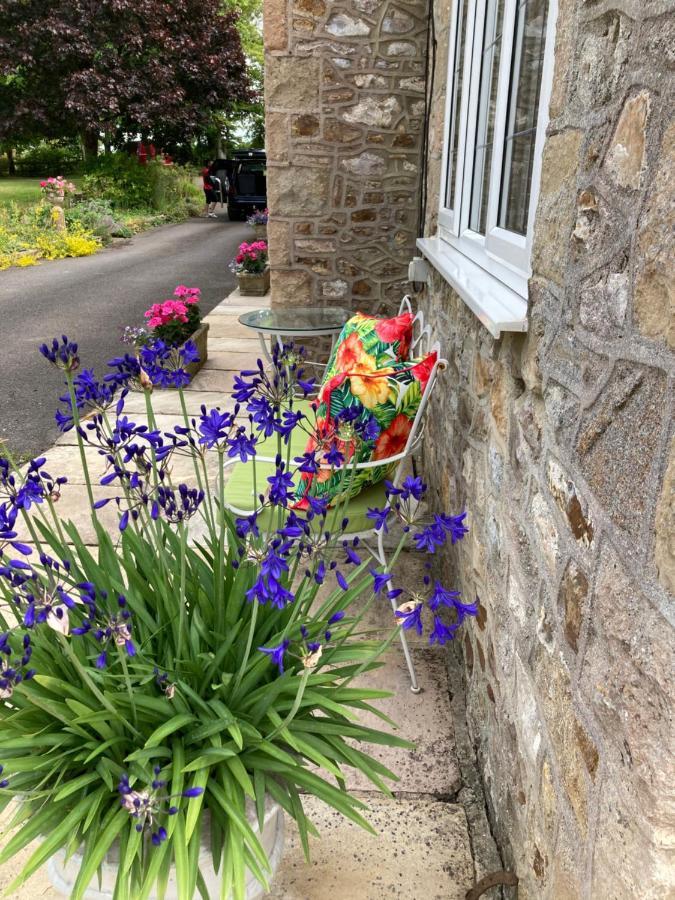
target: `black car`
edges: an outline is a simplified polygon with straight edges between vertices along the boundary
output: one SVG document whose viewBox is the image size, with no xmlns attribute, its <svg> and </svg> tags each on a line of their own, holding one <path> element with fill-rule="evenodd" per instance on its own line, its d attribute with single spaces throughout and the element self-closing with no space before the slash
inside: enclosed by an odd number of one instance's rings
<svg viewBox="0 0 675 900">
<path fill-rule="evenodd" d="M 256 209 L 261 210 L 267 208 L 266 183 L 266 157 L 265 150 L 249 150 L 235 151 L 229 160 L 217 160 L 212 167 L 212 175 L 221 175 L 224 170 L 227 174 L 227 206 L 230 220 L 242 221 Z"/>
</svg>

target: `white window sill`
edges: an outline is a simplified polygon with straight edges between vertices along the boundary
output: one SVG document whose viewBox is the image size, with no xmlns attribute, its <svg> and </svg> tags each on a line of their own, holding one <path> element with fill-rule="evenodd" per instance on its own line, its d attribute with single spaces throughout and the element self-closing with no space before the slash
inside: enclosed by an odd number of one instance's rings
<svg viewBox="0 0 675 900">
<path fill-rule="evenodd" d="M 519 332 L 527 332 L 527 301 L 482 268 L 438 237 L 417 238 L 417 246 L 424 256 L 441 275 L 454 289 L 487 329 L 493 337 L 499 338 L 502 331 Z"/>
</svg>

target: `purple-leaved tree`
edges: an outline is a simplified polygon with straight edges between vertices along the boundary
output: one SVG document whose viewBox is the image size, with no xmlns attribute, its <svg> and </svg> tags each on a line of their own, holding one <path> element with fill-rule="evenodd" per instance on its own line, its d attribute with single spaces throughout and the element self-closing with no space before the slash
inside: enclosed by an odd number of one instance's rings
<svg viewBox="0 0 675 900">
<path fill-rule="evenodd" d="M 156 140 L 186 140 L 209 124 L 215 112 L 221 112 L 234 103 L 251 99 L 246 67 L 234 13 L 223 10 L 220 0 L 1 0 L 0 15 L 0 142 L 12 142 L 27 136 L 53 137 L 79 133 L 93 153 L 100 133 L 139 132 Z"/>
</svg>

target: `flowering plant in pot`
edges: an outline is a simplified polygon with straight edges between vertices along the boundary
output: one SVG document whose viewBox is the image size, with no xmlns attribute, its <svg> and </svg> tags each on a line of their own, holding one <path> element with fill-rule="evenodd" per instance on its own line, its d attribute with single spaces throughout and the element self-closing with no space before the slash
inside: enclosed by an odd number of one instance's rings
<svg viewBox="0 0 675 900">
<path fill-rule="evenodd" d="M 258 239 L 267 239 L 267 228 L 269 215 L 269 211 L 266 207 L 264 210 L 255 209 L 253 213 L 246 220 L 248 225 L 253 228 L 255 234 Z"/>
<path fill-rule="evenodd" d="M 0 458 L 0 809 L 15 801 L 14 833 L 0 853 L 1 864 L 41 837 L 10 892 L 51 857 L 54 880 L 76 900 L 82 900 L 98 870 L 114 898 L 258 897 L 278 861 L 282 810 L 295 819 L 306 854 L 313 827 L 303 813 L 302 792 L 310 792 L 366 829 L 365 804 L 345 788 L 345 768 L 357 768 L 382 792 L 396 776 L 363 749 L 368 743 L 407 746 L 399 737 L 360 724 L 355 714 L 386 694 L 354 680 L 378 665 L 378 656 L 394 637 L 375 641 L 362 626 L 367 609 L 395 587 L 359 544 L 342 538 L 341 510 L 318 500 L 304 517 L 291 510 L 295 472 L 311 464 L 308 453 L 291 464 L 289 444 L 292 429 L 308 427 L 296 399 L 314 389 L 292 356 L 277 352 L 271 375 L 260 369 L 235 378 L 235 410 L 207 409 L 165 433 L 158 429 L 152 406 L 152 386 L 136 356 L 115 358 L 102 381 L 80 366 L 77 346 L 64 338 L 40 349 L 65 375 L 67 390 L 57 420 L 61 429 L 75 431 L 91 510 L 92 549 L 80 527 L 58 515 L 65 479 L 52 476 L 44 456 L 21 468 Z M 261 511 L 241 519 L 228 513 L 224 500 L 226 459 L 252 460 L 265 436 L 278 447 L 275 471 L 261 490 Z M 463 517 L 445 517 L 426 526 L 416 518 L 424 485 L 412 478 L 392 494 L 386 509 L 372 511 L 385 528 L 397 515 L 405 525 L 394 558 L 409 536 L 430 547 L 463 535 Z M 136 385 L 145 389 L 148 424 L 134 423 L 124 411 L 127 391 Z M 427 603 L 436 611 L 444 595 L 461 618 L 476 609 L 435 588 Z M 105 474 L 95 481 L 89 463 L 98 454 Z M 420 618 L 403 612 L 403 628 Z M 153 366 L 164 367 L 168 360 L 159 352 Z M 173 476 L 182 467 L 188 482 Z M 71 878 L 66 857 L 76 864 Z"/>
<path fill-rule="evenodd" d="M 230 264 L 230 268 L 237 276 L 239 288 L 242 294 L 256 296 L 265 294 L 269 288 L 270 282 L 268 259 L 268 246 L 265 240 L 248 243 L 244 242 L 239 246 L 237 255 Z"/>
<path fill-rule="evenodd" d="M 52 204 L 59 205 L 63 204 L 66 196 L 75 192 L 76 188 L 74 184 L 65 180 L 61 175 L 56 177 L 50 177 L 40 182 L 40 188 L 45 199 Z"/>
<path fill-rule="evenodd" d="M 193 377 L 205 363 L 208 355 L 207 341 L 208 335 L 208 324 L 202 324 L 199 303 L 201 292 L 199 288 L 180 285 L 174 290 L 173 298 L 153 305 L 145 311 L 144 316 L 147 321 L 144 326 L 125 326 L 121 342 L 134 346 L 142 359 L 147 357 L 148 364 L 152 365 L 156 357 L 158 348 L 163 347 L 168 354 L 173 354 L 176 358 L 174 369 L 180 369 L 179 360 L 185 365 L 188 374 Z M 161 378 L 156 382 L 159 386 L 176 386 L 171 379 Z M 188 349 L 177 355 L 179 349 L 184 348 L 189 343 Z M 188 361 L 186 354 L 192 357 Z"/>
</svg>

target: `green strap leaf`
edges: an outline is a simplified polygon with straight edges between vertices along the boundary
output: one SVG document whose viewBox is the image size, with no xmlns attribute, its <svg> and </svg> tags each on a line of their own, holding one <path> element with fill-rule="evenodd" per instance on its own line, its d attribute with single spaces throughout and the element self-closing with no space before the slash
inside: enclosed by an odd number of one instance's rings
<svg viewBox="0 0 675 900">
<path fill-rule="evenodd" d="M 115 813 L 104 828 L 96 842 L 85 856 L 73 889 L 71 900 L 82 900 L 85 892 L 115 839 L 125 825 L 129 826 L 129 813 L 124 808 L 118 808 Z"/>
<path fill-rule="evenodd" d="M 180 714 L 173 717 L 153 731 L 149 738 L 145 741 L 145 749 L 147 749 L 158 746 L 166 737 L 196 721 L 195 716 L 188 714 Z"/>
</svg>

